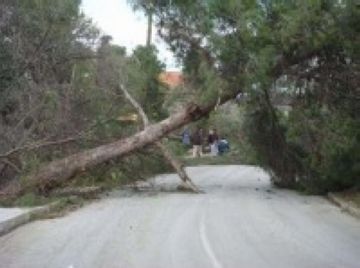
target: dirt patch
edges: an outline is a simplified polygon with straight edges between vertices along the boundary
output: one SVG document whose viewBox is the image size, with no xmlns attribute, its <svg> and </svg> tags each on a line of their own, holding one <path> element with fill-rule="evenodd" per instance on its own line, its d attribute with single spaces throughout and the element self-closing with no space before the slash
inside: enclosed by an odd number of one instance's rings
<svg viewBox="0 0 360 268">
<path fill-rule="evenodd" d="M 343 192 L 338 194 L 340 197 L 349 202 L 353 203 L 356 207 L 360 208 L 360 191 L 346 191 L 348 192 Z"/>
</svg>

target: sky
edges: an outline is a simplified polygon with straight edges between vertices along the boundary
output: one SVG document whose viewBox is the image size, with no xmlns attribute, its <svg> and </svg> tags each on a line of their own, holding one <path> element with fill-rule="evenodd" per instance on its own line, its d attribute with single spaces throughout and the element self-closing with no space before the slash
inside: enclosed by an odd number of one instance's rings
<svg viewBox="0 0 360 268">
<path fill-rule="evenodd" d="M 141 11 L 134 12 L 127 2 L 127 0 L 82 0 L 82 10 L 102 31 L 105 34 L 111 35 L 113 38 L 113 43 L 127 48 L 129 54 L 138 45 L 145 45 L 146 41 L 147 25 L 147 19 Z M 159 57 L 167 66 L 167 70 L 179 70 L 180 68 L 176 65 L 175 60 L 170 50 L 168 50 L 166 45 L 156 34 L 155 28 L 153 31 L 153 44 L 159 49 Z"/>
</svg>

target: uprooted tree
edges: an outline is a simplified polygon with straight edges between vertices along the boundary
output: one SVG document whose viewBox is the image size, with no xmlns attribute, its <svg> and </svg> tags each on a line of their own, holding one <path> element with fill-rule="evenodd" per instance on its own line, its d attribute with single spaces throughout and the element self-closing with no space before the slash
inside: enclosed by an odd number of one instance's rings
<svg viewBox="0 0 360 268">
<path fill-rule="evenodd" d="M 238 92 L 229 90 L 221 95 L 217 95 L 212 99 L 204 103 L 190 103 L 180 111 L 172 115 L 161 122 L 150 125 L 140 132 L 130 137 L 117 141 L 113 143 L 107 144 L 69 156 L 59 160 L 56 160 L 41 168 L 34 174 L 30 177 L 26 179 L 26 183 L 20 184 L 12 184 L 2 192 L 8 195 L 13 196 L 19 195 L 29 188 L 36 188 L 43 192 L 65 181 L 75 177 L 79 173 L 94 167 L 99 164 L 112 159 L 124 156 L 140 148 L 155 142 L 162 138 L 171 132 L 191 122 L 198 120 L 207 115 L 218 105 L 235 98 Z M 274 70 L 281 70 L 281 68 L 297 63 L 297 60 L 301 60 L 309 55 L 302 55 L 298 58 L 288 59 L 281 59 L 278 64 L 274 66 Z"/>
<path fill-rule="evenodd" d="M 42 191 L 46 190 L 74 177 L 78 173 L 94 167 L 99 164 L 114 158 L 121 157 L 158 140 L 165 136 L 172 131 L 188 123 L 201 118 L 209 113 L 213 109 L 217 102 L 216 100 L 204 106 L 194 104 L 190 105 L 183 110 L 156 124 L 150 125 L 140 132 L 128 138 L 123 139 L 116 142 L 100 146 L 96 148 L 75 154 L 59 160 L 56 160 L 45 166 L 36 173 L 26 180 L 26 184 L 11 184 L 4 192 L 10 195 L 19 195 L 29 188 L 37 188 Z M 225 101 L 234 96 L 224 96 L 223 100 Z"/>
</svg>

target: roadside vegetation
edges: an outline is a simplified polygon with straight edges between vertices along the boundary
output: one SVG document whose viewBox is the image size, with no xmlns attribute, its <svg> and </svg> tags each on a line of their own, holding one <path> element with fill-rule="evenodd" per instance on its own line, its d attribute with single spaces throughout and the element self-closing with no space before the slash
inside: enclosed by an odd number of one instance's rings
<svg viewBox="0 0 360 268">
<path fill-rule="evenodd" d="M 231 142 L 231 153 L 219 158 L 194 160 L 182 157 L 186 154 L 178 141 L 169 140 L 168 147 L 187 164 L 222 163 L 259 165 L 268 171 L 275 185 L 319 194 L 350 189 L 357 191 L 360 187 L 360 87 L 359 80 L 360 6 L 354 1 L 325 1 L 321 0 L 289 1 L 278 0 L 264 1 L 187 1 L 182 0 L 164 1 L 139 0 L 129 1 L 138 12 L 143 11 L 151 17 L 148 22 L 156 24 L 160 35 L 169 45 L 182 65 L 185 83 L 175 90 L 169 90 L 157 79 L 166 67 L 158 60 L 156 48 L 150 42 L 131 51 L 111 43 L 111 36 L 103 35 L 80 11 L 81 0 L 39 0 L 17 1 L 5 0 L 0 3 L 0 28 L 2 35 L 0 42 L 0 192 L 14 189 L 15 195 L 25 194 L 23 189 L 45 195 L 55 187 L 97 185 L 109 188 L 171 170 L 161 153 L 151 144 L 193 121 L 188 127 L 202 126 L 214 127 Z M 125 87 L 141 106 L 155 127 L 146 129 L 143 136 L 135 136 L 143 127 L 140 117 L 121 91 L 121 86 Z M 179 111 L 184 116 L 170 117 L 168 125 L 155 124 Z M 98 148 L 93 158 L 85 158 L 91 148 Z M 122 146 L 128 148 L 115 155 L 109 152 Z M 24 195 L 25 203 L 32 203 L 32 195 Z M 106 150 L 100 145 L 108 145 Z"/>
<path fill-rule="evenodd" d="M 344 200 L 351 203 L 356 206 L 356 207 L 360 209 L 360 192 L 358 191 L 346 191 L 338 194 L 338 196 L 342 198 Z"/>
<path fill-rule="evenodd" d="M 29 174 L 53 159 L 64 157 L 75 152 L 113 141 L 130 135 L 139 129 L 140 123 L 134 115 L 133 109 L 125 100 L 119 88 L 120 83 L 128 86 L 137 97 L 154 120 L 162 119 L 166 114 L 161 105 L 165 89 L 156 79 L 165 66 L 157 60 L 157 52 L 155 47 L 139 47 L 127 55 L 125 48 L 111 44 L 111 37 L 102 35 L 99 31 L 80 11 L 80 1 L 36 1 L 2 1 L 0 9 L 3 16 L 0 25 L 4 37 L 0 41 L 1 58 L 0 103 L 0 188 L 14 181 L 25 184 Z M 111 187 L 147 177 L 168 170 L 161 156 L 150 146 L 122 159 L 117 159 L 104 163 L 90 172 L 80 172 L 72 182 L 58 186 L 100 185 Z M 18 201 L 22 204 L 42 204 L 42 197 L 36 198 L 31 192 Z"/>
<path fill-rule="evenodd" d="M 360 6 L 353 1 L 332 1 L 309 0 L 305 1 L 209 1 L 208 5 L 200 1 L 174 1 L 173 5 L 177 6 L 175 18 L 173 12 L 164 8 L 165 2 L 157 5 L 159 14 L 159 24 L 165 25 L 168 32 L 164 35 L 183 61 L 192 86 L 191 94 L 198 90 L 199 98 L 210 98 L 226 90 L 239 90 L 242 94 L 240 100 L 242 123 L 236 124 L 237 119 L 233 119 L 220 129 L 232 128 L 232 122 L 242 130 L 235 130 L 244 136 L 239 140 L 248 142 L 255 153 L 256 163 L 271 173 L 274 183 L 279 186 L 301 189 L 313 193 L 325 193 L 329 191 L 339 191 L 350 188 L 358 189 L 360 185 L 360 141 L 359 42 L 359 20 Z M 210 61 L 217 61 L 216 71 L 205 64 Z M 193 41 L 189 46 L 176 45 L 189 39 Z M 200 45 L 203 40 L 207 41 L 205 46 Z M 191 29 L 186 25 L 194 25 Z"/>
</svg>

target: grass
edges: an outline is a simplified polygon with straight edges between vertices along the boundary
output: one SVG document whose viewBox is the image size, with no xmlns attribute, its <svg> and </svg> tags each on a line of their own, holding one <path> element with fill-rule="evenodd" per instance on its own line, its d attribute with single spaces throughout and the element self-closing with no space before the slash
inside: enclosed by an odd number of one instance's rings
<svg viewBox="0 0 360 268">
<path fill-rule="evenodd" d="M 57 202 L 60 209 L 60 210 L 69 206 L 72 206 L 76 204 L 82 204 L 84 200 L 80 197 L 75 196 L 65 197 L 55 197 L 53 196 L 47 197 L 35 194 L 36 193 L 27 193 L 14 200 L 1 200 L 0 205 L 0 207 L 9 207 L 7 208 L 16 207 L 35 207 L 44 206 L 52 203 Z"/>
<path fill-rule="evenodd" d="M 68 213 L 77 209 L 83 206 L 86 201 L 83 198 L 75 196 L 71 196 L 69 197 L 64 197 L 60 198 L 57 200 L 58 204 L 57 204 L 55 209 L 44 215 L 40 218 L 46 219 L 49 219 L 56 218 L 64 216 Z"/>
<path fill-rule="evenodd" d="M 0 206 L 3 207 L 31 207 L 42 206 L 48 204 L 57 200 L 56 198 L 50 197 L 46 197 L 38 195 L 35 194 L 30 192 L 23 195 L 15 199 L 4 199 L 0 200 Z"/>
<path fill-rule="evenodd" d="M 14 202 L 14 206 L 19 207 L 28 207 L 41 206 L 52 202 L 56 200 L 53 198 L 46 197 L 37 195 L 33 193 L 26 193 L 26 194 L 20 197 L 16 200 Z"/>
</svg>

